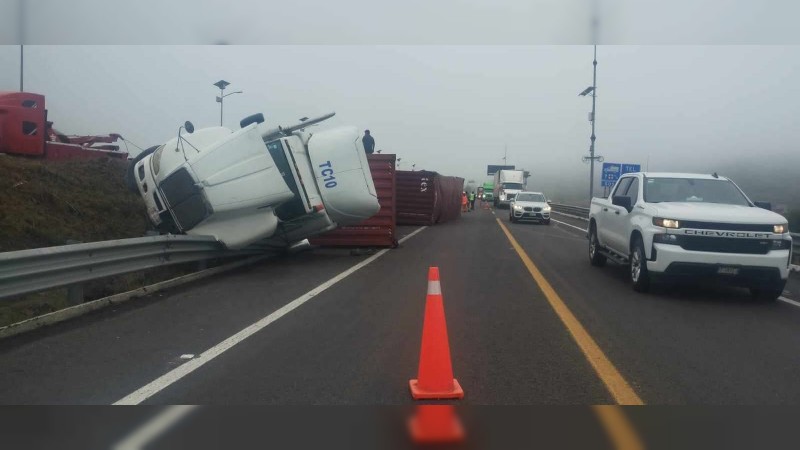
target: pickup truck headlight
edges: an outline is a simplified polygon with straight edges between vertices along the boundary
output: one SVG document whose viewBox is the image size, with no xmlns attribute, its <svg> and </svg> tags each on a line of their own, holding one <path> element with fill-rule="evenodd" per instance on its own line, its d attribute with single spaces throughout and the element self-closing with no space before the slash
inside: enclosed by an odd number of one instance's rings
<svg viewBox="0 0 800 450">
<path fill-rule="evenodd" d="M 653 224 L 660 227 L 667 228 L 671 228 L 675 229 L 680 228 L 680 221 L 673 219 L 657 218 L 653 218 Z"/>
<path fill-rule="evenodd" d="M 774 233 L 779 234 L 781 234 L 788 233 L 789 229 L 788 228 L 788 224 L 781 224 L 779 225 L 774 225 Z"/>
</svg>

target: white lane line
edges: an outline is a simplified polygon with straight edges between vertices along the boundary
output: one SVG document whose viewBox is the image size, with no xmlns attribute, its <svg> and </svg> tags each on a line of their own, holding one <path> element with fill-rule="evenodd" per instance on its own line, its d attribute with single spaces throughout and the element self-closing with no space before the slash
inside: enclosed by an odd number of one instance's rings
<svg viewBox="0 0 800 450">
<path fill-rule="evenodd" d="M 585 233 L 587 232 L 587 230 L 570 224 L 565 222 L 560 221 L 551 218 L 552 221 L 578 230 Z"/>
<path fill-rule="evenodd" d="M 781 297 L 777 298 L 782 301 L 798 307 L 800 307 L 800 302 L 795 301 L 781 296 Z"/>
<path fill-rule="evenodd" d="M 360 269 L 368 265 L 387 253 L 390 249 L 384 249 L 336 276 L 233 335 L 202 353 L 195 358 L 176 368 L 114 403 L 114 405 L 134 405 L 139 404 L 186 376 L 241 342 L 315 297 Z M 423 226 L 398 241 L 401 244 L 428 227 Z"/>
<path fill-rule="evenodd" d="M 141 450 L 146 445 L 162 435 L 190 413 L 196 408 L 196 406 L 179 405 L 168 407 L 150 419 L 143 425 L 136 429 L 112 447 L 113 450 Z"/>
</svg>

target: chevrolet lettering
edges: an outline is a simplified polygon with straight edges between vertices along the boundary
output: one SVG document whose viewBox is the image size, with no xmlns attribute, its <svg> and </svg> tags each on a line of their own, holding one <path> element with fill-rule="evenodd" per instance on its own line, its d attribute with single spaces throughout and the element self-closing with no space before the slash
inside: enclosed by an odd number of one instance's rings
<svg viewBox="0 0 800 450">
<path fill-rule="evenodd" d="M 768 233 L 737 232 L 729 231 L 699 230 L 688 229 L 683 231 L 685 235 L 708 236 L 736 238 L 761 239 L 767 239 L 772 236 Z"/>
</svg>

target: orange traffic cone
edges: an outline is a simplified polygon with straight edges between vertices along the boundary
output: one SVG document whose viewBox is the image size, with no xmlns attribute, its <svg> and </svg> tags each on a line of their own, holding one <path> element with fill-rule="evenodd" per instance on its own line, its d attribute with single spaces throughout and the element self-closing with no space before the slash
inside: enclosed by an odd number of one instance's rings
<svg viewBox="0 0 800 450">
<path fill-rule="evenodd" d="M 421 405 L 417 407 L 416 414 L 409 419 L 409 429 L 411 437 L 414 443 L 419 444 L 450 443 L 463 441 L 464 437 L 464 432 L 463 427 L 452 405 Z"/>
<path fill-rule="evenodd" d="M 412 379 L 409 383 L 413 399 L 440 399 L 463 398 L 464 393 L 458 382 L 453 376 L 443 303 L 440 284 L 438 267 L 429 267 L 428 286 L 418 374 L 418 379 Z"/>
</svg>

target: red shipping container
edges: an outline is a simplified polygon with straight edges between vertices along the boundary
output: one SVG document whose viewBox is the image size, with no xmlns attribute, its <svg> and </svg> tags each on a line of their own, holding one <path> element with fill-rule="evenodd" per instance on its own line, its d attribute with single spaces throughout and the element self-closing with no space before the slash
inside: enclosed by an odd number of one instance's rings
<svg viewBox="0 0 800 450">
<path fill-rule="evenodd" d="M 453 220 L 460 217 L 461 211 L 461 195 L 465 183 L 463 178 L 441 175 L 436 172 L 426 171 L 397 171 L 396 175 L 397 193 L 397 223 L 401 225 L 432 225 Z"/>
<path fill-rule="evenodd" d="M 397 247 L 396 230 L 396 203 L 395 168 L 396 154 L 372 154 L 367 156 L 371 173 L 380 205 L 380 210 L 376 215 L 364 221 L 357 225 L 341 227 L 308 240 L 311 244 L 323 246 L 351 247 Z"/>
</svg>

